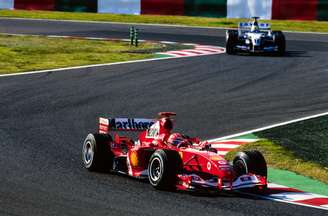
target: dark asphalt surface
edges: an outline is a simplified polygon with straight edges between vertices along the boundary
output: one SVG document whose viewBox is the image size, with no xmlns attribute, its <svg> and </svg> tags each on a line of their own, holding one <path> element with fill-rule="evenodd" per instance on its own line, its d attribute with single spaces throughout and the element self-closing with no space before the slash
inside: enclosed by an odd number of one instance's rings
<svg viewBox="0 0 328 216">
<path fill-rule="evenodd" d="M 136 117 L 152 117 L 159 111 L 177 111 L 177 130 L 203 138 L 213 138 L 317 113 L 328 111 L 328 35 L 288 34 L 288 51 L 286 57 L 236 56 L 218 55 L 101 67 L 59 72 L 0 78 L 0 143 L 2 152 L 0 156 L 0 215 L 177 215 L 326 215 L 327 211 L 230 194 L 224 194 L 217 196 L 200 196 L 178 192 L 169 192 L 155 191 L 148 183 L 121 176 L 107 174 L 91 173 L 82 168 L 80 156 L 81 145 L 87 133 L 97 130 L 97 116 Z M 121 37 L 126 34 L 124 25 L 6 20 L 0 18 L 0 32 L 42 34 L 53 34 L 108 37 Z M 224 31 L 213 29 L 172 28 L 164 27 L 140 26 L 143 30 L 145 39 L 180 41 L 223 45 Z"/>
</svg>

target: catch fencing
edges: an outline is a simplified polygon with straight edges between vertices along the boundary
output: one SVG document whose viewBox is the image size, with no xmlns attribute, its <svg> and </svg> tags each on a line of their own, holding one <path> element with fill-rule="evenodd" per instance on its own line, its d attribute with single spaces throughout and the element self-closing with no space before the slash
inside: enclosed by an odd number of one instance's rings
<svg viewBox="0 0 328 216">
<path fill-rule="evenodd" d="M 263 19 L 319 20 L 328 20 L 328 0 L 0 0 L 0 9 L 15 9 L 38 10 L 50 10 L 65 11 L 88 12 L 107 13 L 120 14 L 131 14 L 138 15 L 143 14 L 166 15 L 184 15 L 189 16 L 212 17 L 243 18 L 249 18 L 253 16 L 258 16 Z"/>
</svg>

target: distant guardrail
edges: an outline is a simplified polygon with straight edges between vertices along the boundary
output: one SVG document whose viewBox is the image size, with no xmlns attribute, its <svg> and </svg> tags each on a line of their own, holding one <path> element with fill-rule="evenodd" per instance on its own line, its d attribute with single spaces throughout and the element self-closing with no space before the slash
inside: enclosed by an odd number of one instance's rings
<svg viewBox="0 0 328 216">
<path fill-rule="evenodd" d="M 212 17 L 247 18 L 254 16 L 258 16 L 264 19 L 287 19 L 310 20 L 328 20 L 328 0 L 0 0 L 0 9 L 15 9 L 38 10 L 74 11 L 79 12 L 92 12 L 103 13 L 126 14 L 133 14 L 137 15 L 142 14 L 177 15 Z"/>
</svg>

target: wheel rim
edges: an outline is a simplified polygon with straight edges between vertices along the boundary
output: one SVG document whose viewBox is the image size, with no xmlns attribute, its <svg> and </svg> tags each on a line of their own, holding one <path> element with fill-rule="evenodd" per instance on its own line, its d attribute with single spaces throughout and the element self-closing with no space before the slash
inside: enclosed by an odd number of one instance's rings
<svg viewBox="0 0 328 216">
<path fill-rule="evenodd" d="M 161 163 L 159 159 L 160 158 L 154 158 L 151 162 L 150 166 L 149 170 L 150 168 L 150 178 L 152 182 L 156 182 L 161 178 L 162 172 L 162 168 Z"/>
<path fill-rule="evenodd" d="M 248 173 L 247 167 L 244 161 L 242 160 L 239 160 L 235 161 L 234 165 L 234 169 L 238 176 L 243 175 Z"/>
<path fill-rule="evenodd" d="M 88 141 L 85 143 L 84 150 L 84 160 L 86 164 L 90 164 L 92 161 L 94 153 L 92 147 L 92 145 L 90 141 Z"/>
</svg>

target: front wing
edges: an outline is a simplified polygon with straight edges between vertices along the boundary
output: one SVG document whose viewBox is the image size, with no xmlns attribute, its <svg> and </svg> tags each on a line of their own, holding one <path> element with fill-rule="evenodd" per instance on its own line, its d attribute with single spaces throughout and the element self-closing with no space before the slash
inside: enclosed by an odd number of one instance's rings
<svg viewBox="0 0 328 216">
<path fill-rule="evenodd" d="M 248 52 L 255 53 L 267 53 L 276 52 L 278 51 L 278 47 L 276 46 L 271 46 L 257 47 L 253 47 L 246 45 L 235 45 L 235 47 L 234 47 L 236 51 Z"/>
<path fill-rule="evenodd" d="M 211 178 L 206 180 L 203 179 L 199 176 L 195 174 L 182 174 L 178 176 L 178 180 L 177 189 L 184 190 L 192 191 L 193 190 L 202 189 L 214 191 L 230 191 L 248 188 L 254 188 L 258 187 L 259 188 L 267 186 L 267 182 L 266 177 L 255 175 L 253 174 L 243 175 L 237 178 L 233 181 L 224 181 L 216 177 Z"/>
</svg>

